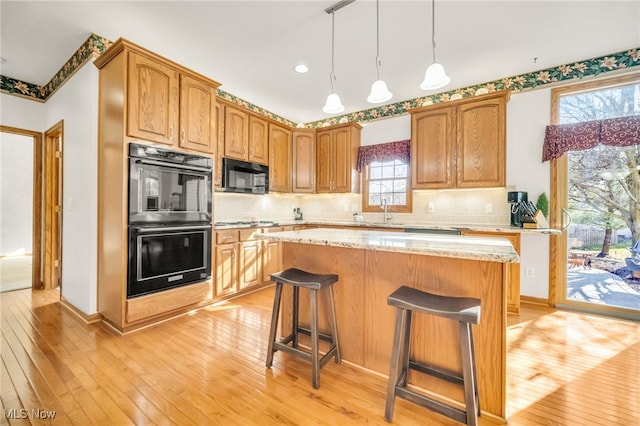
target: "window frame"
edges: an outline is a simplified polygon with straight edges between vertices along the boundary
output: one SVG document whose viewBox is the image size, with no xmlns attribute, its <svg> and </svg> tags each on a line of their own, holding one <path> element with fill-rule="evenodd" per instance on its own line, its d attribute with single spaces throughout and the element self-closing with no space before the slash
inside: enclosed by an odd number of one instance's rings
<svg viewBox="0 0 640 426">
<path fill-rule="evenodd" d="M 372 205 L 368 203 L 369 197 L 369 186 L 371 170 L 370 171 L 370 165 L 365 166 L 361 175 L 362 201 L 362 212 L 382 212 L 380 205 Z M 411 165 L 408 161 L 405 165 L 407 166 L 406 187 L 406 204 L 402 206 L 396 205 L 388 205 L 388 212 L 403 213 L 413 213 L 412 192 Z"/>
</svg>

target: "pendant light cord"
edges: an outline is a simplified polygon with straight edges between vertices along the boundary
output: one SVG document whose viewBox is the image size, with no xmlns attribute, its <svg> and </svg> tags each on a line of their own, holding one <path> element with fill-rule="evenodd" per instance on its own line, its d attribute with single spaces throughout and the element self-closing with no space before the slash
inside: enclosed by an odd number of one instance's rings
<svg viewBox="0 0 640 426">
<path fill-rule="evenodd" d="M 381 62 L 379 51 L 379 0 L 376 0 L 376 27 L 377 25 L 376 32 L 376 62 L 377 80 L 380 80 L 380 76 L 379 69 Z"/>
<path fill-rule="evenodd" d="M 432 0 L 432 47 L 433 63 L 436 63 L 436 56 L 435 52 L 436 48 L 435 37 L 435 0 Z"/>
<path fill-rule="evenodd" d="M 330 77 L 331 89 L 332 93 L 336 93 L 334 91 L 334 82 L 335 78 L 334 67 L 334 35 L 335 29 L 334 31 L 335 19 L 335 11 L 332 11 L 332 45 L 331 52 L 332 50 L 331 70 Z"/>
</svg>

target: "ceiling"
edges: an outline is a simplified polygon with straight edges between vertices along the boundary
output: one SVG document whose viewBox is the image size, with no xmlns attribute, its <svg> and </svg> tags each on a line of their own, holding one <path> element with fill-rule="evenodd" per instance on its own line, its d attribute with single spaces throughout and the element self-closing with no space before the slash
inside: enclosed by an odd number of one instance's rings
<svg viewBox="0 0 640 426">
<path fill-rule="evenodd" d="M 258 1 L 70 1 L 2 1 L 0 5 L 0 56 L 5 59 L 0 74 L 34 84 L 45 85 L 88 37 L 92 32 L 113 41 L 121 36 L 221 83 L 221 89 L 297 123 L 304 123 L 331 117 L 320 110 L 331 90 L 329 75 L 331 70 L 331 15 L 324 11 L 338 0 Z M 484 1 L 437 0 L 435 5 L 436 57 L 445 67 L 453 82 L 444 91 L 640 47 L 640 0 L 613 1 L 532 1 L 518 0 Z M 433 94 L 418 87 L 431 60 L 431 1 L 380 0 L 380 77 L 385 80 L 394 96 L 387 104 Z M 335 89 L 349 113 L 377 106 L 366 101 L 372 83 L 376 78 L 376 3 L 372 0 L 358 0 L 335 13 Z M 292 68 L 301 61 L 311 69 L 307 74 L 297 74 Z"/>
</svg>

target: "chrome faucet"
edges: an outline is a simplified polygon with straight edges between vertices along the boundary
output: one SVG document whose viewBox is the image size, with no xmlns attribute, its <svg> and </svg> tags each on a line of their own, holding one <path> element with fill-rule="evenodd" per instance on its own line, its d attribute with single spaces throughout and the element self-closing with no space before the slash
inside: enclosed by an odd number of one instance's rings
<svg viewBox="0 0 640 426">
<path fill-rule="evenodd" d="M 384 224 L 387 224 L 390 219 L 392 219 L 392 215 L 389 213 L 388 212 L 388 203 L 386 199 L 387 198 L 381 198 L 381 203 L 380 208 L 384 210 L 384 215 L 383 220 Z"/>
</svg>

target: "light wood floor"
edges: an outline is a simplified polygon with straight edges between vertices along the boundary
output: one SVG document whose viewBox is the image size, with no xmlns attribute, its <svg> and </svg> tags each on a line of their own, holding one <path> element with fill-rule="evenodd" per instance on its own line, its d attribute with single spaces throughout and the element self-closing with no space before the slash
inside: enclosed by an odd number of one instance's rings
<svg viewBox="0 0 640 426">
<path fill-rule="evenodd" d="M 320 390 L 311 388 L 309 364 L 277 352 L 272 370 L 265 369 L 264 364 L 273 289 L 269 288 L 218 307 L 206 309 L 126 336 L 118 336 L 99 325 L 87 326 L 57 302 L 58 292 L 22 290 L 1 294 L 1 344 L 0 397 L 3 414 L 0 424 L 49 424 L 35 418 L 36 410 L 56 412 L 53 424 L 98 425 L 154 424 L 167 425 L 336 425 L 385 424 L 383 419 L 386 379 L 346 364 L 327 364 L 321 373 Z M 640 425 L 640 324 L 524 305 L 521 315 L 511 317 L 508 333 L 508 411 L 510 425 Z M 457 425 L 453 421 L 403 400 L 397 400 L 394 425 Z M 10 412 L 15 418 L 25 413 L 25 419 L 5 419 Z M 481 417 L 481 425 L 490 424 Z"/>
</svg>

